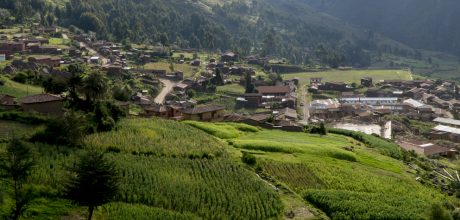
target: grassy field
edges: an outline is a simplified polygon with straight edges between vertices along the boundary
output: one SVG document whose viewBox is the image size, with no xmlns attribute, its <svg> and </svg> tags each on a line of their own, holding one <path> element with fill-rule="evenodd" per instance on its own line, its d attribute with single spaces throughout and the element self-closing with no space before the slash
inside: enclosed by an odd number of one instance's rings
<svg viewBox="0 0 460 220">
<path fill-rule="evenodd" d="M 6 80 L 6 83 L 2 86 L 0 86 L 0 94 L 5 94 L 17 97 L 18 98 L 25 97 L 23 96 L 38 94 L 43 93 L 43 89 L 41 87 L 30 85 L 21 84 L 5 78 L 2 78 Z"/>
<path fill-rule="evenodd" d="M 409 169 L 401 162 L 379 153 L 379 149 L 367 147 L 363 144 L 345 136 L 330 134 L 326 136 L 322 136 L 274 130 L 261 130 L 256 132 L 247 132 L 243 134 L 238 134 L 236 138 L 226 138 L 227 142 L 235 147 L 233 155 L 241 155 L 240 151 L 245 151 L 254 155 L 263 174 L 273 178 L 277 185 L 285 186 L 322 210 L 333 219 L 420 219 L 427 218 L 432 204 L 448 200 L 436 190 L 422 185 L 415 180 L 415 176 L 408 173 Z M 215 130 L 221 128 L 223 133 L 228 129 L 221 125 L 201 123 L 199 127 L 204 130 L 214 130 L 208 133 L 220 133 Z"/>
<path fill-rule="evenodd" d="M 310 78 L 315 77 L 322 77 L 324 82 L 330 81 L 352 83 L 354 82 L 359 84 L 361 78 L 366 77 L 372 77 L 374 82 L 377 82 L 381 80 L 411 80 L 411 75 L 408 71 L 404 70 L 329 70 L 331 71 L 319 72 L 311 72 L 288 74 L 284 74 L 283 77 L 285 79 L 292 79 L 296 77 L 301 78 L 301 84 L 306 85 L 310 83 Z"/>
<path fill-rule="evenodd" d="M 184 77 L 192 77 L 197 72 L 196 67 L 194 67 L 188 64 L 174 64 L 174 70 L 184 72 Z M 147 70 L 167 70 L 169 73 L 170 71 L 170 64 L 167 62 L 156 62 L 154 63 L 148 63 L 143 67 Z"/>
<path fill-rule="evenodd" d="M 229 85 L 219 86 L 217 88 L 217 92 L 229 95 L 241 95 L 245 93 L 245 88 L 242 86 L 238 84 L 227 84 Z"/>
</svg>

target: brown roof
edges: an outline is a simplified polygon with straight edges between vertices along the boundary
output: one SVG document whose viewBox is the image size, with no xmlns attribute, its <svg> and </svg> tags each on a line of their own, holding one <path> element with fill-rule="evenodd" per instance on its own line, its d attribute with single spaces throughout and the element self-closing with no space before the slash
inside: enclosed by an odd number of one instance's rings
<svg viewBox="0 0 460 220">
<path fill-rule="evenodd" d="M 21 99 L 21 103 L 24 104 L 42 103 L 58 101 L 62 101 L 63 100 L 60 96 L 49 94 L 41 94 L 37 95 L 34 95 L 25 97 Z"/>
<path fill-rule="evenodd" d="M 166 107 L 163 105 L 157 105 L 153 106 L 148 106 L 144 107 L 145 112 L 146 111 L 153 112 L 167 112 L 167 107 Z"/>
<path fill-rule="evenodd" d="M 198 114 L 223 110 L 226 108 L 222 106 L 200 106 L 202 107 L 197 107 L 186 109 L 182 111 L 185 114 Z"/>
<path fill-rule="evenodd" d="M 256 89 L 258 92 L 263 94 L 268 93 L 289 93 L 290 91 L 290 87 L 288 86 L 259 86 L 261 87 L 257 87 Z"/>
<path fill-rule="evenodd" d="M 435 155 L 436 154 L 444 153 L 452 151 L 451 149 L 437 145 L 432 145 L 434 146 L 426 147 L 424 150 L 424 154 L 427 156 Z"/>
<path fill-rule="evenodd" d="M 16 97 L 4 94 L 0 94 L 0 105 L 14 105 L 16 104 L 14 100 L 15 98 Z"/>
</svg>

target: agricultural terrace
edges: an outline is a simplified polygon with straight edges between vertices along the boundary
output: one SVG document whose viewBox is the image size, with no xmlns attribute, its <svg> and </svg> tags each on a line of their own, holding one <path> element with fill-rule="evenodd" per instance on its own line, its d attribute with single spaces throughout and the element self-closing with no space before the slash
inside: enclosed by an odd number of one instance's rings
<svg viewBox="0 0 460 220">
<path fill-rule="evenodd" d="M 361 78 L 366 77 L 372 77 L 374 82 L 377 82 L 381 80 L 411 80 L 411 72 L 404 70 L 327 70 L 329 71 L 317 72 L 310 72 L 287 74 L 283 74 L 283 79 L 292 79 L 296 77 L 301 78 L 301 84 L 305 85 L 309 85 L 310 81 L 310 78 L 318 77 L 322 77 L 324 82 L 330 81 L 352 83 L 360 83 Z"/>
<path fill-rule="evenodd" d="M 155 119 L 124 119 L 114 131 L 88 136 L 85 140 L 87 147 L 105 150 L 108 158 L 116 163 L 120 174 L 120 189 L 114 201 L 96 210 L 94 215 L 101 219 L 277 219 L 282 215 L 283 205 L 279 195 L 266 183 L 254 174 L 229 158 L 225 152 L 228 145 L 223 141 L 184 123 Z M 24 216 L 25 219 L 59 219 L 65 216 L 78 216 L 85 212 L 85 208 L 72 205 L 69 201 L 60 199 L 60 190 L 67 173 L 65 167 L 71 167 L 83 149 L 53 146 L 37 143 L 33 145 L 37 161 L 37 165 L 29 181 L 39 189 L 42 197 L 34 202 Z M 0 208 L 0 214 L 9 212 Z M 10 203 L 11 199 L 5 197 L 5 202 Z M 0 152 L 5 144 L 0 144 Z M 238 130 L 238 125 L 233 126 Z"/>
<path fill-rule="evenodd" d="M 276 130 L 252 130 L 244 132 L 240 129 L 236 132 L 227 129 L 225 123 L 213 124 L 201 122 L 193 122 L 194 126 L 218 137 L 223 138 L 234 147 L 234 155 L 241 155 L 242 150 L 255 156 L 262 173 L 276 180 L 281 186 L 285 186 L 301 196 L 307 201 L 322 210 L 333 219 L 422 219 L 427 218 L 432 204 L 447 200 L 442 194 L 435 190 L 420 184 L 402 162 L 383 155 L 379 152 L 397 152 L 396 145 L 390 143 L 384 144 L 371 138 L 364 139 L 371 148 L 349 137 L 335 134 L 331 134 L 324 136 L 315 135 L 298 132 L 287 132 Z M 230 132 L 234 135 L 222 135 Z"/>
</svg>

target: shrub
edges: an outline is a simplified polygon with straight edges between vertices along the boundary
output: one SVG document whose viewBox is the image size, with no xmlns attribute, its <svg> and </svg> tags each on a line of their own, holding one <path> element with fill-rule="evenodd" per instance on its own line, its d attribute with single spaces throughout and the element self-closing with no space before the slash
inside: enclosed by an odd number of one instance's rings
<svg viewBox="0 0 460 220">
<path fill-rule="evenodd" d="M 21 72 L 17 74 L 11 79 L 14 81 L 20 83 L 24 83 L 26 82 L 28 77 L 27 74 Z"/>
<path fill-rule="evenodd" d="M 247 164 L 252 166 L 256 164 L 257 160 L 256 162 L 256 157 L 250 153 L 248 152 L 243 152 L 242 161 L 243 162 Z"/>
<path fill-rule="evenodd" d="M 41 115 L 34 113 L 23 112 L 11 111 L 1 112 L 0 110 L 0 119 L 5 120 L 14 121 L 26 124 L 35 125 L 43 124 L 47 122 L 48 120 L 47 118 Z"/>
</svg>

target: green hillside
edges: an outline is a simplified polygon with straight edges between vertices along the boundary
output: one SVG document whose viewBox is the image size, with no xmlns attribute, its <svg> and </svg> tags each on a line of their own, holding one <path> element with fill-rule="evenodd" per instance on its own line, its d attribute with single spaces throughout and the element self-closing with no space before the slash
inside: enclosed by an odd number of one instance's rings
<svg viewBox="0 0 460 220">
<path fill-rule="evenodd" d="M 114 131 L 90 135 L 85 138 L 86 148 L 107 151 L 107 157 L 116 164 L 120 174 L 120 188 L 114 201 L 97 209 L 95 213 L 97 219 L 280 219 L 293 212 L 299 218 L 326 215 L 334 219 L 350 218 L 369 219 L 425 219 L 430 214 L 432 204 L 452 200 L 436 190 L 425 186 L 416 181 L 412 170 L 399 161 L 383 155 L 378 152 L 399 152 L 398 146 L 369 136 L 371 142 L 376 144 L 369 148 L 359 142 L 344 136 L 332 134 L 321 136 L 297 132 L 287 132 L 276 130 L 266 130 L 243 124 L 231 123 L 178 122 L 155 119 L 124 119 Z M 85 208 L 77 206 L 62 198 L 63 181 L 67 175 L 67 167 L 71 166 L 84 149 L 52 146 L 37 143 L 32 146 L 38 162 L 28 185 L 33 186 L 39 193 L 24 215 L 24 219 L 56 219 L 85 216 Z M 246 165 L 240 161 L 243 153 L 255 156 L 256 165 Z M 0 215 L 7 213 L 12 200 L 8 196 L 0 208 Z M 22 127 L 15 122 L 13 127 Z"/>
<path fill-rule="evenodd" d="M 29 95 L 33 95 L 43 93 L 43 88 L 37 86 L 18 83 L 9 79 L 0 77 L 0 80 L 5 80 L 5 83 L 2 85 L 0 85 L 0 94 L 5 94 L 13 96 L 20 98 Z"/>
</svg>

